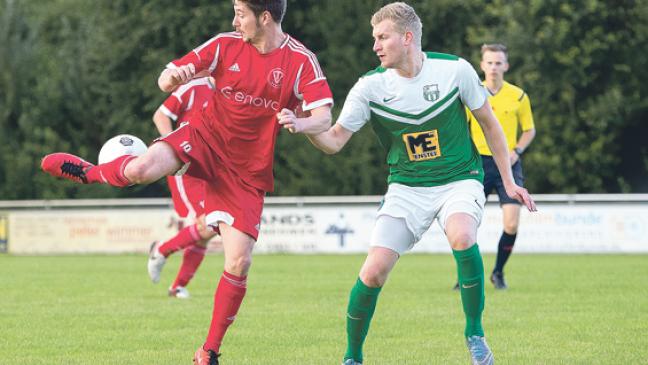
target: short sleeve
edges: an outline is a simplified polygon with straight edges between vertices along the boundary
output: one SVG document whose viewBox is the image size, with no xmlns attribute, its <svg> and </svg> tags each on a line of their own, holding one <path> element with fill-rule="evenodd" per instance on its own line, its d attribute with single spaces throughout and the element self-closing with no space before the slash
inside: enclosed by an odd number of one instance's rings
<svg viewBox="0 0 648 365">
<path fill-rule="evenodd" d="M 528 95 L 524 92 L 518 111 L 518 118 L 522 131 L 526 131 L 535 128 L 532 113 L 530 101 Z"/>
<path fill-rule="evenodd" d="M 172 94 L 167 98 L 159 108 L 161 112 L 172 120 L 177 122 L 178 117 L 181 112 L 181 101 L 176 96 Z"/>
<path fill-rule="evenodd" d="M 160 107 L 161 112 L 170 118 L 174 121 L 177 121 L 181 114 L 189 108 L 193 98 L 193 94 L 195 93 L 195 82 L 191 82 L 180 87 L 168 97 Z"/>
<path fill-rule="evenodd" d="M 475 110 L 483 106 L 487 98 L 486 92 L 482 84 L 482 83 L 473 67 L 464 59 L 460 59 L 458 68 L 457 77 L 460 97 L 465 106 L 466 106 L 471 110 Z"/>
<path fill-rule="evenodd" d="M 296 80 L 295 91 L 297 98 L 303 101 L 302 108 L 305 111 L 311 110 L 324 105 L 333 105 L 332 93 L 325 77 L 315 55 L 311 52 L 307 52 L 305 61 L 301 66 L 298 72 L 298 76 Z"/>
<path fill-rule="evenodd" d="M 369 120 L 371 116 L 371 113 L 369 105 L 369 98 L 367 93 L 369 89 L 367 85 L 368 83 L 366 78 L 360 78 L 350 91 L 345 101 L 344 105 L 336 123 L 340 124 L 346 129 L 353 132 L 356 132 L 362 128 Z"/>
<path fill-rule="evenodd" d="M 196 69 L 196 73 L 207 70 L 211 73 L 214 72 L 218 64 L 219 55 L 222 47 L 222 37 L 216 36 L 209 40 L 182 57 L 173 61 L 167 65 L 167 68 L 174 68 L 190 64 L 190 63 L 194 65 Z"/>
</svg>

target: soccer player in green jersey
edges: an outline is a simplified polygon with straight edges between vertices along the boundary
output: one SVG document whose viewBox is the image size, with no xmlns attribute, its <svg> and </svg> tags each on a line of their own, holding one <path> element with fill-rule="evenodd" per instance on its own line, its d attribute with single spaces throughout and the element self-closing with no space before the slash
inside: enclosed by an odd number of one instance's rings
<svg viewBox="0 0 648 365">
<path fill-rule="evenodd" d="M 337 153 L 363 125 L 370 122 L 383 146 L 387 149 L 387 161 L 390 171 L 388 179 L 389 187 L 377 216 L 371 239 L 371 247 L 350 295 L 347 313 L 348 346 L 343 361 L 344 365 L 363 364 L 362 348 L 376 305 L 379 293 L 400 255 L 411 248 L 436 219 L 443 229 L 450 243 L 456 261 L 466 325 L 464 333 L 473 364 L 493 364 L 493 355 L 484 338 L 481 318 L 484 305 L 484 272 L 482 259 L 476 242 L 476 231 L 481 219 L 485 198 L 482 185 L 483 171 L 479 155 L 470 138 L 465 107 L 472 111 L 483 130 L 500 172 L 507 194 L 525 205 L 532 212 L 536 205 L 526 190 L 514 183 L 504 134 L 489 105 L 485 91 L 474 69 L 465 60 L 452 55 L 421 52 L 422 23 L 413 8 L 401 1 L 384 6 L 372 16 L 374 42 L 373 49 L 380 61 L 380 66 L 360 79 L 350 91 L 338 120 L 328 131 L 308 137 L 315 146 L 327 153 Z M 286 128 L 291 128 L 295 117 L 290 111 L 282 111 L 278 121 Z"/>
</svg>

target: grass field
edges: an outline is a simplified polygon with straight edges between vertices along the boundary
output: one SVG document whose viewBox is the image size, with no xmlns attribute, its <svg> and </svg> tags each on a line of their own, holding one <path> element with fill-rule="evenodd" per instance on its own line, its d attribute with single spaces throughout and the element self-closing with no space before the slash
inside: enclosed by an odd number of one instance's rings
<svg viewBox="0 0 648 365">
<path fill-rule="evenodd" d="M 145 256 L 124 256 L 76 256 L 30 257 L 0 256 L 0 364 L 190 364 L 194 350 L 204 340 L 211 314 L 213 294 L 222 266 L 222 256 L 209 254 L 190 287 L 192 298 L 185 301 L 166 297 L 166 287 L 172 280 L 181 255 L 173 256 L 165 269 L 161 284 L 153 285 L 147 280 Z M 648 255 L 515 255 L 506 271 L 510 290 L 496 293 L 488 282 L 486 291 L 485 330 L 498 364 L 648 364 Z M 339 364 L 345 347 L 344 316 L 348 295 L 364 256 L 322 256 L 260 255 L 255 257 L 246 297 L 237 319 L 225 338 L 222 360 L 224 364 L 294 365 Z M 397 266 L 382 293 L 365 348 L 366 365 L 437 364 L 469 364 L 462 337 L 464 321 L 458 294 L 450 289 L 455 279 L 453 258 L 449 255 L 406 255 Z M 485 256 L 486 271 L 491 269 L 494 257 Z"/>
</svg>

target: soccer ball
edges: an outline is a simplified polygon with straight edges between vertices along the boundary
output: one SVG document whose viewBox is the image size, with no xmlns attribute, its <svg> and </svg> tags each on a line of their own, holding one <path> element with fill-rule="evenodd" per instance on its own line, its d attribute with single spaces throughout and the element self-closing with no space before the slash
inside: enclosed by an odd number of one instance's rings
<svg viewBox="0 0 648 365">
<path fill-rule="evenodd" d="M 109 139 L 102 147 L 99 153 L 98 159 L 98 163 L 102 164 L 110 162 L 123 155 L 131 155 L 138 156 L 143 154 L 146 152 L 147 148 L 146 144 L 139 138 L 135 136 L 126 134 L 121 134 Z"/>
</svg>

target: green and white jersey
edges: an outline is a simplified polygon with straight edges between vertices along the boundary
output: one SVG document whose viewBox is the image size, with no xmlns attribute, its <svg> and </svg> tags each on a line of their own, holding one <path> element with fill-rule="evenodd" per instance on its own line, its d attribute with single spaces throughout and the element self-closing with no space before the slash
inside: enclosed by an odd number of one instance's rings
<svg viewBox="0 0 648 365">
<path fill-rule="evenodd" d="M 337 122 L 350 131 L 356 132 L 369 121 L 383 146 L 387 149 L 387 162 L 390 170 L 388 181 L 411 186 L 437 186 L 460 180 L 469 179 L 483 180 L 483 170 L 479 155 L 471 140 L 465 107 L 474 110 L 480 108 L 488 97 L 475 70 L 467 61 L 456 56 L 438 53 L 427 53 L 421 70 L 415 78 L 403 78 L 393 69 L 377 68 L 360 78 L 349 93 Z"/>
</svg>

